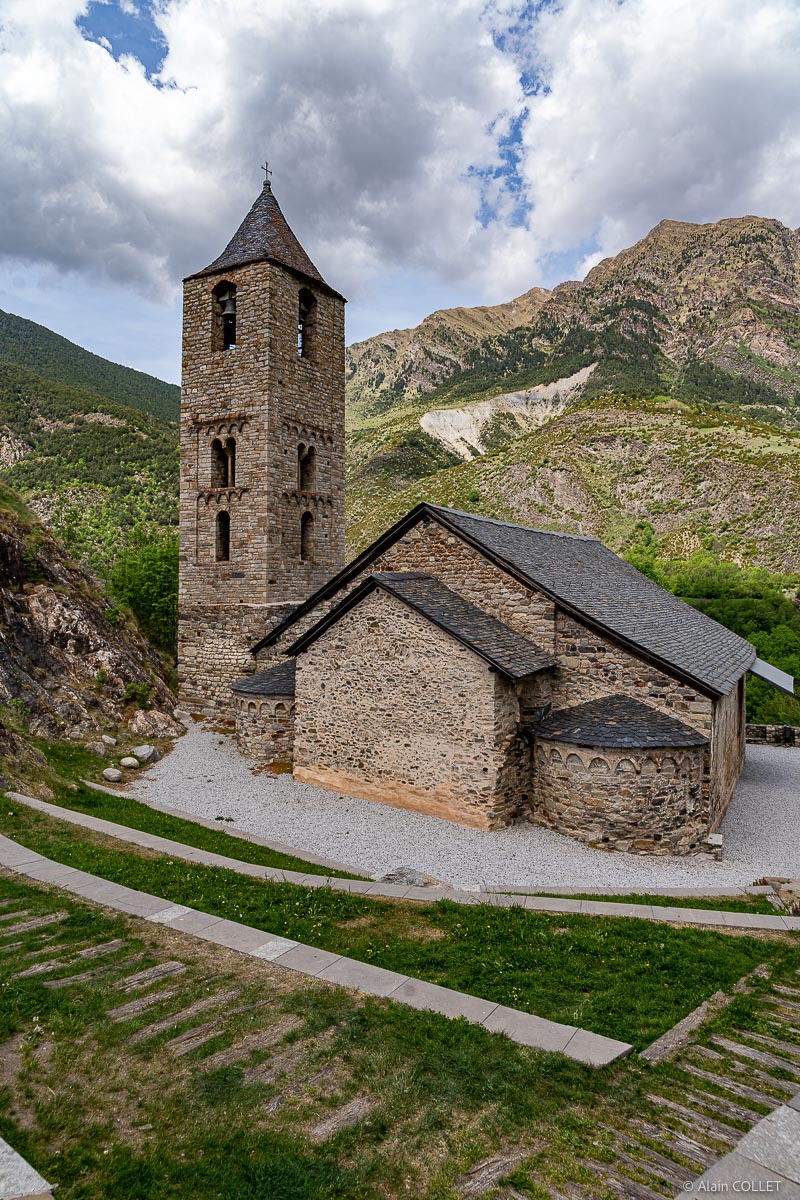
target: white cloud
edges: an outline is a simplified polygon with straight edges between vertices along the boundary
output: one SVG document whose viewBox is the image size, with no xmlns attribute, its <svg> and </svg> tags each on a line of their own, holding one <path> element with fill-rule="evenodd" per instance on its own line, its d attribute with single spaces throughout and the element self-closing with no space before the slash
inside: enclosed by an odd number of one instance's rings
<svg viewBox="0 0 800 1200">
<path fill-rule="evenodd" d="M 0 36 L 1 256 L 81 275 L 102 289 L 105 279 L 140 292 L 154 302 L 173 301 L 180 276 L 204 265 L 221 250 L 259 189 L 258 165 L 266 155 L 274 166 L 274 187 L 294 228 L 327 278 L 350 297 L 361 334 L 373 319 L 386 323 L 386 306 L 374 303 L 383 279 L 403 279 L 404 313 L 416 279 L 419 316 L 444 293 L 498 302 L 542 281 L 554 262 L 575 274 L 637 239 L 664 216 L 701 221 L 752 211 L 800 224 L 800 7 L 795 0 L 570 0 L 535 10 L 521 0 L 258 0 L 220 5 L 219 0 L 154 0 L 155 20 L 168 48 L 160 76 L 153 81 L 134 57 L 117 60 L 103 45 L 84 39 L 74 22 L 89 10 L 88 0 L 3 0 Z M 492 175 L 511 124 L 527 111 L 519 160 L 520 194 Z M 527 97 L 519 78 L 524 71 L 547 85 Z M 519 223 L 519 196 L 531 205 L 525 225 Z M 124 13 L 138 10 L 134 0 L 117 0 Z"/>
</svg>

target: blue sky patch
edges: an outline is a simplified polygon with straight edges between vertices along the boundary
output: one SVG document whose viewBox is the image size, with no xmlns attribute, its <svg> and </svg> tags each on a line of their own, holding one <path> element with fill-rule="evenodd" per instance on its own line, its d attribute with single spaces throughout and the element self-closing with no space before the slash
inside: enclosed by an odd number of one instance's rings
<svg viewBox="0 0 800 1200">
<path fill-rule="evenodd" d="M 148 0 L 131 0 L 123 5 L 117 0 L 107 3 L 93 0 L 84 16 L 78 18 L 76 25 L 84 38 L 107 46 L 116 60 L 125 55 L 135 56 L 142 64 L 149 78 L 157 73 L 163 62 L 167 49 L 166 43 L 153 18 L 152 7 Z"/>
</svg>

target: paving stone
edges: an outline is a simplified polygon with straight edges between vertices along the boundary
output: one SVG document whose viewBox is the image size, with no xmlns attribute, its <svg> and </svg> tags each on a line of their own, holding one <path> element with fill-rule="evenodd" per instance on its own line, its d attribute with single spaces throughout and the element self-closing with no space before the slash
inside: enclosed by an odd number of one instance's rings
<svg viewBox="0 0 800 1200">
<path fill-rule="evenodd" d="M 687 908 L 653 906 L 654 917 L 665 922 L 719 926 L 725 926 L 724 914 L 711 910 L 698 910 Z"/>
<path fill-rule="evenodd" d="M 603 1066 L 616 1061 L 630 1054 L 633 1048 L 630 1044 L 596 1034 L 586 1030 L 578 1029 L 568 1043 L 564 1052 L 567 1056 L 592 1066 Z"/>
<path fill-rule="evenodd" d="M 24 873 L 27 877 L 46 882 L 53 882 L 62 885 L 72 875 L 77 873 L 74 868 L 55 862 L 46 860 L 42 862 L 29 865 Z"/>
<path fill-rule="evenodd" d="M 389 994 L 389 998 L 424 1011 L 432 1011 L 451 1018 L 462 1017 L 474 1023 L 480 1023 L 497 1007 L 496 1003 L 424 981 L 410 978 Z"/>
<path fill-rule="evenodd" d="M 169 927 L 176 929 L 188 934 L 199 934 L 220 922 L 221 918 L 198 910 L 190 910 L 185 914 L 177 917 L 169 923 Z"/>
<path fill-rule="evenodd" d="M 742 1139 L 737 1147 L 737 1153 L 785 1176 L 800 1186 L 800 1111 L 785 1105 L 781 1105 L 752 1128 Z"/>
<path fill-rule="evenodd" d="M 786 927 L 785 919 L 780 915 L 726 912 L 721 914 L 724 918 L 725 925 L 730 927 L 776 929 L 785 931 Z"/>
<path fill-rule="evenodd" d="M 548 1051 L 563 1051 L 576 1031 L 576 1027 L 557 1023 L 498 1004 L 493 1010 L 481 1023 L 490 1032 L 505 1033 L 510 1039 L 520 1043 Z"/>
<path fill-rule="evenodd" d="M 371 995 L 386 996 L 407 980 L 408 976 L 342 956 L 334 963 L 317 973 L 317 977 Z"/>
<path fill-rule="evenodd" d="M 538 896 L 525 896 L 524 901 L 524 907 L 528 910 L 536 911 L 553 912 L 564 914 L 580 914 L 582 902 L 577 900 Z"/>
<path fill-rule="evenodd" d="M 389 884 L 376 882 L 364 893 L 370 895 L 377 895 L 395 898 L 401 898 L 406 896 L 410 886 L 409 884 Z"/>
<path fill-rule="evenodd" d="M 276 964 L 292 970 L 316 976 L 323 970 L 331 966 L 342 957 L 337 954 L 298 943 L 294 948 L 289 948 L 273 960 Z"/>
<path fill-rule="evenodd" d="M 37 861 L 44 861 L 43 856 L 4 837 L 0 842 L 0 864 L 14 868 Z"/>
<path fill-rule="evenodd" d="M 193 911 L 189 907 L 181 905 L 172 905 L 145 918 L 150 922 L 160 924 L 168 924 L 179 917 L 184 916 Z"/>
<path fill-rule="evenodd" d="M 266 941 L 270 940 L 270 934 L 266 931 L 256 929 L 227 920 L 221 919 L 216 923 L 198 932 L 197 936 L 205 940 L 236 950 L 249 953 L 264 945 Z"/>
<path fill-rule="evenodd" d="M 627 917 L 639 917 L 645 919 L 652 919 L 660 910 L 651 905 L 631 904 L 626 904 L 622 902 L 608 901 L 593 901 L 581 901 L 581 910 L 582 914 L 598 916 Z"/>
<path fill-rule="evenodd" d="M 266 942 L 249 953 L 254 957 L 269 961 L 273 961 L 299 945 L 296 941 L 278 936 Z"/>
<path fill-rule="evenodd" d="M 741 1194 L 771 1194 L 782 1200 L 800 1200 L 800 1187 L 783 1175 L 740 1154 L 738 1148 L 723 1158 L 692 1184 L 684 1189 L 680 1195 L 707 1196 L 714 1193 L 737 1192 Z"/>
<path fill-rule="evenodd" d="M 147 917 L 164 910 L 165 904 L 163 898 L 154 897 L 145 893 L 137 893 L 125 888 L 124 894 L 109 898 L 107 902 L 109 906 L 138 916 Z"/>
<path fill-rule="evenodd" d="M 787 1101 L 787 1106 L 797 1111 L 800 1111 L 800 1091 L 795 1096 Z"/>
<path fill-rule="evenodd" d="M 52 1185 L 48 1184 L 44 1178 L 4 1140 L 0 1138 L 0 1198 L 29 1198 L 35 1200 L 39 1197 L 52 1196 Z"/>
</svg>

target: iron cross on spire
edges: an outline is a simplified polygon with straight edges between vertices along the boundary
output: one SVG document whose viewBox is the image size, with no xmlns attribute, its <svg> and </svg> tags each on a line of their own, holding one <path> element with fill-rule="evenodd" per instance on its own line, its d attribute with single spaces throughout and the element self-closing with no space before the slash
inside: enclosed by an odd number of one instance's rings
<svg viewBox="0 0 800 1200">
<path fill-rule="evenodd" d="M 268 183 L 273 173 L 269 166 L 268 161 L 264 161 L 266 162 L 261 166 L 261 170 L 265 172 L 265 183 Z"/>
</svg>

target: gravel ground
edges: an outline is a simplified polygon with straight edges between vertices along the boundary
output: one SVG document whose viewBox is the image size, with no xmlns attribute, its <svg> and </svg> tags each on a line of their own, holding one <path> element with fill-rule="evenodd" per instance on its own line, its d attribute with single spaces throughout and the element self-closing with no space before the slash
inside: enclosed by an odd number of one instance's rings
<svg viewBox="0 0 800 1200">
<path fill-rule="evenodd" d="M 232 738 L 194 725 L 177 743 L 173 751 L 131 785 L 132 794 L 206 818 L 230 817 L 235 828 L 317 855 L 341 861 L 366 874 L 382 874 L 403 865 L 456 886 L 605 887 L 624 886 L 630 888 L 743 886 L 765 875 L 800 878 L 800 749 L 748 746 L 746 766 L 723 827 L 725 857 L 720 861 L 647 857 L 593 850 L 557 833 L 531 825 L 521 825 L 494 832 L 476 831 L 438 819 L 294 782 L 290 775 L 253 774 L 251 764 L 240 755 Z"/>
</svg>

